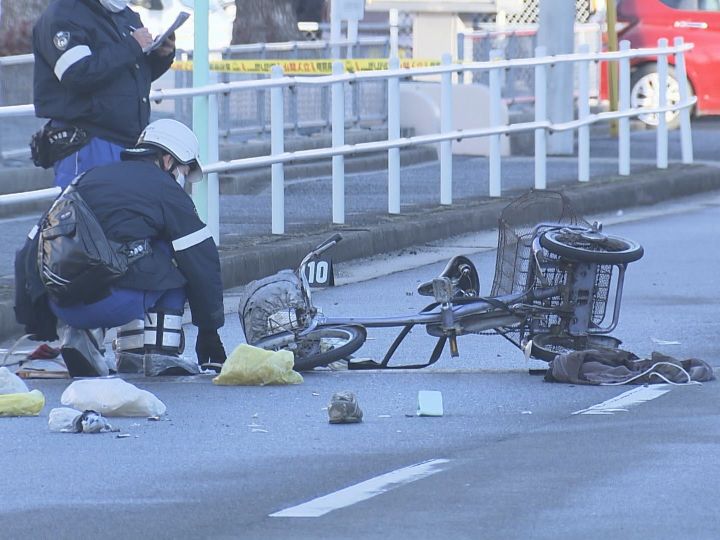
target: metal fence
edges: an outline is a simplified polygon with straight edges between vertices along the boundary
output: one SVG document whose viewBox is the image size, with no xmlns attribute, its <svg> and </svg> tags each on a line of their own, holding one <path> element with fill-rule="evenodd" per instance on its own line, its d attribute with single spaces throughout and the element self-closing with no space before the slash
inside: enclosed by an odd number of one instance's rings
<svg viewBox="0 0 720 540">
<path fill-rule="evenodd" d="M 540 0 L 522 0 L 522 5 L 521 9 L 515 12 L 501 12 L 501 16 L 505 23 L 514 24 L 524 24 L 537 23 L 539 16 L 539 6 Z M 575 20 L 582 23 L 590 21 L 596 8 L 597 2 L 594 0 L 575 0 Z M 499 21 L 498 13 L 486 13 L 484 14 L 478 14 L 475 18 L 474 24 L 477 25 L 484 23 L 494 23 Z"/>
<path fill-rule="evenodd" d="M 33 58 L 31 54 L 6 57 L 0 57 L 0 106 L 12 106 L 26 104 L 32 100 L 33 76 Z M 23 116 L 5 120 L 0 127 L 0 160 L 25 160 L 29 154 L 28 144 L 31 135 L 42 125 L 43 121 L 32 116 Z"/>
<path fill-rule="evenodd" d="M 618 173 L 623 176 L 630 175 L 630 117 L 654 113 L 658 115 L 656 134 L 656 164 L 658 168 L 668 168 L 668 135 L 666 111 L 680 111 L 680 134 L 682 163 L 693 163 L 690 111 L 697 99 L 689 94 L 684 55 L 693 47 L 677 37 L 670 48 L 666 39 L 659 40 L 657 48 L 630 49 L 630 42 L 622 41 L 618 52 L 590 53 L 586 44 L 577 54 L 546 56 L 539 47 L 534 58 L 503 60 L 501 51 L 492 52 L 493 61 L 454 65 L 446 54 L 440 67 L 400 69 L 398 58 L 391 59 L 391 69 L 384 71 L 345 73 L 343 62 L 333 63 L 333 75 L 316 77 L 284 77 L 280 66 L 273 67 L 273 76 L 266 80 L 217 84 L 191 89 L 177 89 L 153 93 L 150 98 L 160 100 L 207 96 L 210 114 L 208 121 L 208 151 L 211 161 L 218 155 L 218 116 L 217 97 L 228 93 L 269 90 L 271 103 L 271 155 L 209 163 L 204 169 L 208 173 L 207 200 L 199 210 L 204 215 L 215 238 L 219 240 L 219 204 L 218 173 L 271 165 L 271 232 L 276 235 L 285 233 L 284 210 L 284 163 L 332 157 L 332 222 L 339 224 L 345 223 L 345 190 L 344 155 L 386 150 L 388 154 L 388 211 L 392 214 L 400 213 L 401 204 L 399 149 L 416 145 L 437 144 L 440 148 L 440 205 L 452 205 L 452 141 L 478 137 L 489 137 L 489 195 L 494 198 L 502 195 L 500 142 L 502 136 L 522 131 L 533 131 L 535 140 L 535 161 L 534 184 L 536 189 L 545 189 L 547 182 L 547 138 L 549 132 L 578 131 L 578 180 L 584 182 L 589 181 L 590 125 L 609 120 L 618 120 Z M 332 147 L 285 152 L 285 105 L 284 90 L 306 87 L 329 88 L 331 95 L 331 111 Z M 345 143 L 346 86 L 372 80 L 387 82 L 388 123 L 388 140 L 350 145 Z M 411 137 L 400 137 L 400 79 L 418 76 L 440 76 L 440 128 L 438 133 Z M 452 76 L 462 71 L 489 71 L 489 127 L 457 130 L 453 128 Z M 532 67 L 535 79 L 534 121 L 503 124 L 499 114 L 501 107 L 501 75 L 504 70 L 524 66 Z M 577 118 L 569 122 L 553 123 L 548 118 L 547 79 L 550 66 L 559 63 L 578 65 L 579 83 Z M 592 114 L 589 108 L 589 64 L 600 61 L 617 62 L 619 66 L 619 110 Z M 632 108 L 630 104 L 630 62 L 633 57 L 657 56 L 659 83 L 659 106 L 651 108 Z M 670 106 L 667 99 L 668 56 L 674 56 L 675 75 L 679 83 L 680 101 Z M 0 119 L 33 114 L 32 106 L 0 107 Z M 38 194 L 28 193 L 27 198 Z"/>
<path fill-rule="evenodd" d="M 270 129 L 270 99 L 267 89 L 260 88 L 252 92 L 230 93 L 218 96 L 220 115 L 219 136 L 228 139 L 241 140 L 253 137 L 267 137 Z M 330 129 L 330 96 L 327 88 L 303 87 L 286 92 L 286 130 L 301 135 Z M 299 59 L 314 60 L 331 58 L 331 43 L 324 41 L 299 41 L 283 43 L 239 45 L 212 52 L 215 58 L 226 60 L 242 60 Z M 365 128 L 385 128 L 387 118 L 386 81 L 367 81 L 346 87 L 346 116 L 348 125 Z M 29 54 L 0 58 L 0 106 L 21 105 L 32 101 L 33 73 L 33 56 Z M 0 131 L 0 161 L 27 164 L 29 153 L 28 145 L 31 135 L 45 122 L 30 115 L 3 119 Z M 341 53 L 351 58 L 388 58 L 390 50 L 389 38 L 385 36 L 360 37 L 356 43 L 341 42 Z M 152 109 L 152 118 L 173 117 L 189 125 L 192 120 L 192 99 L 180 98 L 155 104 Z M 153 88 L 192 88 L 192 71 L 173 71 L 154 83 Z M 213 82 L 225 83 L 266 79 L 268 74 L 256 74 L 219 72 L 213 74 Z M 192 60 L 192 53 L 178 51 L 177 60 Z"/>
<path fill-rule="evenodd" d="M 262 135 L 268 133 L 270 108 L 268 92 L 261 89 L 254 93 L 238 93 L 219 97 L 219 106 L 221 113 L 221 124 L 219 128 L 221 136 L 244 134 Z M 298 135 L 329 128 L 330 95 L 326 88 L 302 87 L 286 93 L 286 128 Z M 324 41 L 292 42 L 284 44 L 240 45 L 230 47 L 223 52 L 223 60 L 274 59 L 322 60 L 332 58 L 331 43 Z M 384 127 L 387 116 L 386 102 L 383 98 L 386 92 L 385 81 L 371 81 L 346 88 L 347 122 L 354 127 Z M 347 58 L 387 58 L 390 54 L 388 37 L 364 37 L 355 44 L 348 44 L 341 48 L 341 56 Z M 261 79 L 267 76 L 225 72 L 217 74 L 217 81 L 225 83 Z M 178 87 L 192 87 L 192 74 L 186 71 Z"/>
<path fill-rule="evenodd" d="M 537 45 L 538 24 L 515 24 L 499 27 L 493 24 L 482 24 L 477 30 L 458 34 L 458 58 L 464 62 L 488 61 L 493 50 L 502 52 L 505 59 L 532 58 Z M 534 72 L 531 66 L 519 66 L 507 70 L 503 76 L 502 93 L 503 100 L 508 104 L 525 103 L 534 100 Z M 575 50 L 579 50 L 582 45 L 587 45 L 590 52 L 600 52 L 602 48 L 602 26 L 596 23 L 575 23 Z M 591 98 L 597 98 L 599 94 L 599 64 L 592 64 L 589 68 Z M 466 72 L 464 83 L 474 83 L 489 84 L 489 72 Z M 577 90 L 577 77 L 574 85 Z"/>
</svg>

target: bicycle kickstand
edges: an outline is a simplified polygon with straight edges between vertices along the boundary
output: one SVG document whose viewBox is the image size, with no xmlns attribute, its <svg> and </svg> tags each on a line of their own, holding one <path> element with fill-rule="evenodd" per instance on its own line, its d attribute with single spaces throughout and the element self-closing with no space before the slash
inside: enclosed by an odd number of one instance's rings
<svg viewBox="0 0 720 540">
<path fill-rule="evenodd" d="M 459 353 L 457 343 L 457 337 L 454 333 L 449 336 L 449 340 L 450 352 L 452 357 L 458 357 Z"/>
</svg>

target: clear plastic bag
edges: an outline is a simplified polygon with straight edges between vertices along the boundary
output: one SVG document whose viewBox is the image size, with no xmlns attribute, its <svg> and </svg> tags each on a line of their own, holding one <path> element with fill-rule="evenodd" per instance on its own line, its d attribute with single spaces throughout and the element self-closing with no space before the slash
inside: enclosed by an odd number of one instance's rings
<svg viewBox="0 0 720 540">
<path fill-rule="evenodd" d="M 194 375 L 199 374 L 200 370 L 196 360 L 183 357 L 184 356 L 176 356 L 161 354 L 151 354 L 149 353 L 144 355 L 143 362 L 143 367 L 145 376 L 150 377 L 165 375 Z"/>
<path fill-rule="evenodd" d="M 71 408 L 63 407 L 53 408 L 49 414 L 48 424 L 50 431 L 57 432 L 73 432 L 75 420 L 82 414 L 82 412 Z"/>
<path fill-rule="evenodd" d="M 138 388 L 122 379 L 114 378 L 106 379 L 90 379 L 74 381 L 61 395 L 61 404 L 83 411 L 92 410 L 105 416 L 142 417 L 160 416 L 166 412 L 166 405 L 150 392 Z"/>
<path fill-rule="evenodd" d="M 0 367 L 0 395 L 8 394 L 25 393 L 30 391 L 22 379 L 13 373 L 6 367 Z"/>
</svg>

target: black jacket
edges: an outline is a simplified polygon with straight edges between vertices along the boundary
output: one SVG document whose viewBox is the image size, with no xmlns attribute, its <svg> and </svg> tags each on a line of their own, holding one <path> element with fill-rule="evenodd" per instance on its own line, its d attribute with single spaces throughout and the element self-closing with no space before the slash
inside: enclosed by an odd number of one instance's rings
<svg viewBox="0 0 720 540">
<path fill-rule="evenodd" d="M 150 105 L 148 98 L 151 82 L 167 71 L 172 63 L 174 55 L 159 57 L 156 52 L 146 55 L 131 34 L 132 29 L 143 26 L 138 14 L 128 8 L 118 13 L 110 13 L 96 0 L 53 0 L 33 28 L 34 78 L 34 103 L 37 116 L 59 120 L 84 128 L 93 136 L 100 137 L 121 145 L 132 146 L 149 121 Z"/>
<path fill-rule="evenodd" d="M 113 284 L 122 287 L 144 290 L 162 290 L 185 286 L 194 324 L 203 329 L 216 329 L 224 325 L 223 293 L 218 249 L 207 228 L 199 218 L 192 200 L 170 175 L 149 161 L 123 161 L 91 169 L 78 181 L 77 190 L 94 213 L 108 239 L 121 243 L 146 239 L 162 241 L 172 248 L 166 251 L 155 245 L 152 253 L 143 257 L 131 264 L 127 273 Z M 37 242 L 29 238 L 16 260 L 16 315 L 19 322 L 26 325 L 28 333 L 37 333 L 32 324 L 40 325 L 45 317 L 33 312 L 33 308 L 43 308 L 43 292 L 37 269 Z"/>
</svg>

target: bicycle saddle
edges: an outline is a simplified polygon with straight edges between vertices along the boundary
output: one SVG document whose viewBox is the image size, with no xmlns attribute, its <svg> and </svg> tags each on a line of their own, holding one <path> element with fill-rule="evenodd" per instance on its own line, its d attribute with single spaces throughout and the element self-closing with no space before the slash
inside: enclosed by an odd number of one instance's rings
<svg viewBox="0 0 720 540">
<path fill-rule="evenodd" d="M 471 260 L 464 256 L 454 256 L 447 264 L 439 277 L 445 277 L 451 279 L 453 284 L 453 297 L 478 296 L 480 291 L 479 275 L 474 265 Z M 420 295 L 433 297 L 433 279 L 418 285 L 417 290 Z"/>
</svg>

